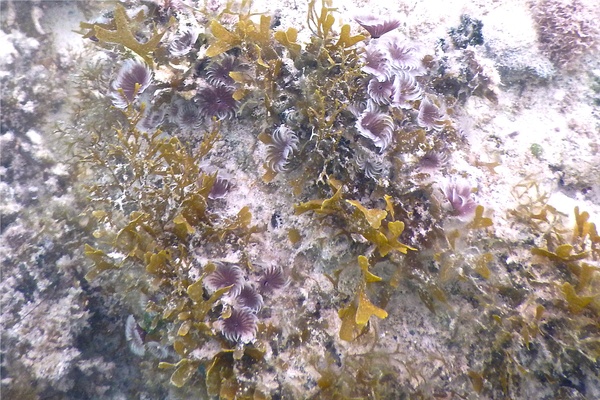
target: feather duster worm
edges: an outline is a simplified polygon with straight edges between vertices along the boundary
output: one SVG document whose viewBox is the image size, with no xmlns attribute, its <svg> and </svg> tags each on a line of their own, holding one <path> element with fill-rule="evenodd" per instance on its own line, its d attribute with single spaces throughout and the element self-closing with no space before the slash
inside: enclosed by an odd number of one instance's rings
<svg viewBox="0 0 600 400">
<path fill-rule="evenodd" d="M 380 45 L 387 60 L 388 68 L 395 73 L 403 71 L 410 71 L 414 74 L 420 74 L 423 68 L 422 62 L 422 58 L 415 45 L 410 43 L 404 37 L 394 34 L 381 39 Z"/>
<path fill-rule="evenodd" d="M 251 286 L 246 283 L 237 296 L 235 300 L 236 305 L 240 308 L 245 308 L 249 309 L 254 312 L 259 312 L 263 305 L 263 298 L 260 293 Z"/>
<path fill-rule="evenodd" d="M 290 157 L 294 151 L 297 151 L 297 146 L 299 141 L 298 138 L 293 131 L 284 125 L 280 125 L 272 134 L 272 143 L 268 146 L 266 163 L 270 169 L 276 172 L 282 172 L 286 170 L 286 166 Z"/>
<path fill-rule="evenodd" d="M 125 327 L 125 336 L 127 341 L 129 345 L 130 350 L 135 354 L 139 356 L 144 356 L 146 349 L 144 341 L 146 332 L 141 329 L 135 320 L 134 316 L 130 314 L 126 320 Z"/>
<path fill-rule="evenodd" d="M 218 264 L 215 270 L 204 278 L 203 283 L 207 289 L 213 292 L 219 289 L 223 288 L 234 285 L 233 286 L 229 293 L 232 297 L 238 295 L 241 290 L 244 280 L 242 270 L 238 267 L 234 265 L 224 264 Z"/>
<path fill-rule="evenodd" d="M 192 49 L 198 38 L 199 32 L 197 28 L 193 27 L 184 27 L 175 37 L 169 45 L 169 51 L 172 55 L 176 57 L 180 57 L 185 55 L 189 53 Z"/>
<path fill-rule="evenodd" d="M 381 112 L 371 102 L 366 110 L 361 115 L 357 121 L 356 126 L 360 135 L 372 140 L 375 146 L 382 152 L 388 147 L 392 140 L 392 136 L 394 125 L 392 118 L 388 115 Z"/>
<path fill-rule="evenodd" d="M 371 44 L 365 47 L 361 58 L 364 64 L 362 68 L 363 72 L 373 75 L 379 80 L 383 80 L 387 79 L 390 74 L 388 67 L 387 60 L 385 55 L 383 51 L 376 45 Z"/>
<path fill-rule="evenodd" d="M 381 81 L 375 78 L 371 79 L 367 87 L 367 92 L 369 96 L 376 104 L 381 105 L 387 105 L 391 103 L 395 91 L 394 86 L 394 82 L 395 78 L 393 76 L 392 78 Z"/>
<path fill-rule="evenodd" d="M 267 293 L 271 293 L 275 291 L 279 290 L 283 288 L 288 284 L 288 280 L 285 275 L 281 267 L 275 266 L 272 266 L 265 268 L 261 277 L 259 280 L 259 289 L 263 294 Z"/>
<path fill-rule="evenodd" d="M 222 85 L 211 85 L 201 88 L 198 92 L 198 102 L 203 115 L 206 118 L 215 117 L 222 119 L 232 119 L 236 114 L 238 106 L 237 102 L 233 97 L 234 90 L 228 86 Z"/>
<path fill-rule="evenodd" d="M 452 213 L 453 215 L 462 217 L 470 214 L 474 211 L 477 205 L 472 196 L 471 189 L 467 184 L 454 181 L 456 180 L 451 180 L 444 185 L 443 190 L 444 195 L 450 204 Z"/>
<path fill-rule="evenodd" d="M 382 19 L 376 16 L 366 15 L 368 16 L 363 16 L 355 17 L 355 21 L 368 31 L 372 38 L 378 38 L 387 33 L 393 30 L 398 28 L 400 25 L 400 21 L 395 19 Z"/>
<path fill-rule="evenodd" d="M 441 130 L 444 126 L 445 120 L 445 116 L 443 112 L 426 96 L 422 101 L 420 105 L 419 112 L 417 117 L 417 121 L 418 125 L 427 129 Z"/>
<path fill-rule="evenodd" d="M 231 72 L 239 71 L 245 69 L 243 65 L 239 61 L 239 59 L 231 55 L 226 55 L 219 61 L 212 61 L 207 68 L 206 73 L 207 79 L 213 86 L 223 85 L 233 87 L 235 82 L 230 75 Z"/>
<path fill-rule="evenodd" d="M 422 91 L 414 76 L 407 73 L 399 73 L 395 76 L 394 83 L 394 90 L 392 104 L 396 107 L 406 109 L 412 109 L 412 102 L 419 100 L 422 96 Z"/>
<path fill-rule="evenodd" d="M 217 176 L 217 177 L 207 197 L 212 200 L 223 198 L 229 191 L 232 185 L 228 180 Z"/>
<path fill-rule="evenodd" d="M 173 114 L 172 121 L 184 132 L 192 132 L 200 128 L 203 121 L 203 117 L 200 109 L 192 100 L 185 100 L 181 98 L 177 98 L 171 107 L 171 111 Z"/>
<path fill-rule="evenodd" d="M 144 63 L 130 59 L 124 62 L 111 86 L 112 90 L 111 95 L 113 103 L 117 108 L 125 109 L 129 104 L 133 103 L 137 96 L 146 90 L 150 84 L 152 74 L 150 68 Z"/>
<path fill-rule="evenodd" d="M 229 318 L 219 320 L 216 324 L 218 328 L 220 328 L 221 332 L 228 341 L 246 343 L 250 342 L 254 339 L 257 329 L 257 324 L 258 320 L 255 314 L 248 309 L 244 308 L 239 309 L 234 307 Z"/>
<path fill-rule="evenodd" d="M 376 158 L 372 158 L 365 154 L 358 154 L 355 159 L 356 164 L 359 169 L 363 171 L 364 175 L 368 178 L 372 179 L 376 179 L 380 176 L 383 171 L 383 164 L 381 159 Z"/>
</svg>

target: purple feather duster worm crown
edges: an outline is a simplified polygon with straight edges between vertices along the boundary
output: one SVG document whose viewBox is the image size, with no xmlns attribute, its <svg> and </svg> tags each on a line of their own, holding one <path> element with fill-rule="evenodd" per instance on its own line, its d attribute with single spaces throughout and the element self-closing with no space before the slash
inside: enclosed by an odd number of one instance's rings
<svg viewBox="0 0 600 400">
<path fill-rule="evenodd" d="M 443 188 L 443 192 L 450 205 L 452 214 L 461 217 L 471 214 L 475 209 L 477 205 L 473 198 L 470 186 L 464 182 L 457 182 L 456 180 L 452 179 L 445 184 Z"/>
<path fill-rule="evenodd" d="M 129 104 L 133 103 L 137 96 L 146 90 L 150 84 L 152 75 L 150 68 L 145 63 L 130 59 L 123 64 L 111 86 L 112 90 L 111 96 L 114 104 L 117 108 L 126 108 Z"/>
<path fill-rule="evenodd" d="M 229 317 L 230 318 L 221 319 L 217 321 L 217 325 L 227 340 L 234 342 L 239 342 L 246 343 L 250 342 L 254 339 L 257 329 L 258 318 L 252 311 L 246 308 L 233 308 Z"/>
<path fill-rule="evenodd" d="M 223 85 L 209 85 L 198 90 L 198 102 L 203 116 L 208 118 L 215 117 L 222 119 L 232 119 L 236 114 L 238 106 L 237 102 L 233 97 L 234 91 L 231 87 Z"/>
<path fill-rule="evenodd" d="M 389 115 L 382 113 L 374 103 L 370 102 L 366 110 L 361 115 L 357 121 L 356 126 L 360 135 L 372 140 L 376 147 L 382 152 L 388 147 L 392 140 L 392 136 L 394 125 L 392 118 Z"/>
<path fill-rule="evenodd" d="M 444 127 L 445 121 L 445 115 L 438 106 L 436 106 L 427 96 L 421 102 L 417 119 L 417 123 L 422 127 L 427 129 L 440 130 Z"/>
<path fill-rule="evenodd" d="M 279 290 L 283 288 L 288 284 L 288 280 L 283 271 L 281 267 L 275 266 L 271 266 L 266 268 L 265 268 L 261 277 L 259 280 L 259 290 L 263 293 L 271 293 L 275 291 Z"/>
<path fill-rule="evenodd" d="M 274 172 L 282 172 L 286 170 L 286 166 L 290 157 L 297 148 L 299 140 L 295 133 L 285 125 L 280 125 L 273 133 L 271 137 L 273 142 L 268 146 L 266 163 Z"/>
<path fill-rule="evenodd" d="M 233 288 L 228 292 L 232 296 L 236 296 L 241 291 L 244 281 L 242 270 L 238 266 L 227 264 L 218 264 L 215 270 L 204 278 L 203 282 L 206 288 L 213 292 L 219 289 L 234 285 Z"/>
<path fill-rule="evenodd" d="M 355 17 L 355 21 L 368 31 L 372 38 L 378 38 L 387 33 L 399 27 L 400 25 L 400 21 L 395 19 L 383 19 L 379 17 L 370 15 L 360 16 Z"/>
</svg>

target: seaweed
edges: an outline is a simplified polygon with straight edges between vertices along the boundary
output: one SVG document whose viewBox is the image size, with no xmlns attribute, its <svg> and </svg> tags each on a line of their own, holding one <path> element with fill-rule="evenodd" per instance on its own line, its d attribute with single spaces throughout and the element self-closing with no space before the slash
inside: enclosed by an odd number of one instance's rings
<svg viewBox="0 0 600 400">
<path fill-rule="evenodd" d="M 577 294 L 574 287 L 570 283 L 566 282 L 561 286 L 561 290 L 568 305 L 569 310 L 574 314 L 580 313 L 598 296 L 581 296 Z"/>
<path fill-rule="evenodd" d="M 342 322 L 339 333 L 340 339 L 351 342 L 360 336 L 372 316 L 375 316 L 381 319 L 385 319 L 388 315 L 386 311 L 372 304 L 365 294 L 362 288 L 357 292 L 356 303 L 353 303 L 346 308 L 341 309 L 338 313 L 338 315 Z"/>
<path fill-rule="evenodd" d="M 475 210 L 475 215 L 473 220 L 466 228 L 473 229 L 481 229 L 491 227 L 493 223 L 492 219 L 483 216 L 484 212 L 484 206 L 478 205 Z"/>
<path fill-rule="evenodd" d="M 289 53 L 292 60 L 297 61 L 301 55 L 302 47 L 297 41 L 298 34 L 298 30 L 290 26 L 286 31 L 276 31 L 274 34 L 274 38 L 283 46 L 287 49 Z"/>
<path fill-rule="evenodd" d="M 359 234 L 377 247 L 381 256 L 384 257 L 393 251 L 405 254 L 410 250 L 417 250 L 397 240 L 404 230 L 404 223 L 400 221 L 387 220 L 388 211 L 379 209 L 368 209 L 355 200 L 343 199 L 343 187 L 342 183 L 331 178 L 328 183 L 335 192 L 330 199 L 311 200 L 294 206 L 295 214 L 301 214 L 310 211 L 323 215 L 335 215 L 342 218 L 345 222 L 344 229 L 348 235 Z M 342 200 L 356 209 L 354 212 L 347 208 Z M 389 196 L 386 200 L 387 206 L 392 209 Z"/>
<path fill-rule="evenodd" d="M 123 111 L 124 119 L 115 130 L 113 136 L 103 135 L 102 140 L 92 142 L 84 161 L 93 171 L 106 177 L 90 185 L 89 190 L 91 200 L 89 214 L 97 221 L 99 228 L 94 234 L 97 241 L 96 246 L 86 245 L 86 254 L 94 264 L 85 277 L 89 280 L 98 279 L 100 275 L 125 270 L 139 278 L 123 284 L 144 287 L 144 291 L 160 300 L 147 302 L 144 312 L 152 314 L 151 327 L 159 337 L 167 338 L 180 359 L 177 363 L 162 362 L 159 368 L 175 368 L 170 380 L 173 385 L 181 388 L 195 375 L 202 362 L 189 357 L 192 351 L 215 335 L 209 324 L 219 316 L 211 313 L 231 287 L 222 288 L 207 296 L 202 284 L 202 279 L 214 269 L 214 263 L 206 263 L 200 278 L 194 281 L 189 279 L 190 261 L 188 252 L 192 243 L 202 241 L 216 247 L 232 238 L 241 247 L 247 244 L 247 238 L 258 230 L 251 225 L 252 216 L 247 206 L 229 218 L 224 218 L 211 210 L 208 197 L 218 175 L 203 171 L 201 163 L 219 138 L 220 123 L 215 121 L 193 150 L 174 137 L 165 136 L 160 130 L 152 133 L 141 132 L 136 127 L 142 112 L 130 107 Z"/>
<path fill-rule="evenodd" d="M 590 216 L 588 212 L 580 212 L 579 207 L 575 207 L 574 211 L 576 223 L 573 234 L 573 241 L 578 242 L 582 249 L 585 249 L 589 246 L 591 254 L 594 260 L 600 259 L 600 236 L 594 223 L 590 222 L 589 221 Z"/>
<path fill-rule="evenodd" d="M 242 38 L 238 35 L 228 30 L 216 21 L 214 19 L 210 24 L 210 28 L 211 32 L 216 39 L 209 47 L 206 52 L 207 57 L 214 57 L 231 49 L 238 46 L 242 43 Z"/>
<path fill-rule="evenodd" d="M 173 385 L 180 388 L 184 386 L 191 378 L 195 374 L 200 362 L 184 358 L 175 364 L 171 364 L 166 362 L 159 363 L 158 368 L 162 369 L 171 368 L 176 368 L 176 369 L 171 376 L 170 381 Z"/>
<path fill-rule="evenodd" d="M 81 28 L 90 30 L 83 37 L 92 37 L 91 31 L 94 32 L 93 36 L 102 42 L 120 44 L 139 55 L 150 66 L 154 66 L 154 60 L 152 56 L 158 47 L 162 38 L 169 28 L 176 22 L 173 17 L 164 29 L 159 32 L 155 30 L 152 35 L 146 42 L 142 43 L 136 39 L 135 35 L 136 31 L 136 27 L 147 18 L 142 10 L 133 18 L 129 18 L 126 13 L 125 8 L 118 3 L 114 12 L 114 24 L 93 24 L 81 22 Z"/>
<path fill-rule="evenodd" d="M 550 251 L 544 248 L 534 248 L 531 250 L 532 254 L 546 257 L 553 261 L 562 262 L 569 262 L 582 260 L 588 257 L 589 253 L 588 252 L 584 252 L 572 254 L 574 249 L 573 245 L 567 244 L 562 244 L 557 247 L 555 251 Z"/>
<path fill-rule="evenodd" d="M 410 250 L 415 251 L 416 249 L 397 241 L 404 229 L 404 223 L 400 221 L 395 221 L 391 196 L 384 196 L 387 210 L 365 208 L 360 202 L 343 198 L 343 186 L 341 182 L 330 179 L 329 184 L 335 192 L 331 198 L 309 201 L 295 206 L 295 214 L 302 214 L 310 211 L 323 216 L 335 216 L 342 219 L 343 223 L 342 229 L 349 235 L 357 234 L 362 236 L 377 248 L 381 257 L 386 257 L 392 250 L 405 255 Z M 345 308 L 340 309 L 338 315 L 342 322 L 339 335 L 342 340 L 351 341 L 360 336 L 372 315 L 382 319 L 387 317 L 386 311 L 370 302 L 365 291 L 366 285 L 382 281 L 382 279 L 369 271 L 369 263 L 367 257 L 360 255 L 357 260 L 362 274 L 362 279 L 353 302 Z M 349 209 L 345 204 L 349 205 L 356 210 Z M 392 220 L 387 220 L 388 215 Z"/>
<path fill-rule="evenodd" d="M 347 307 L 340 310 L 338 315 L 342 322 L 339 333 L 340 339 L 347 341 L 352 341 L 359 337 L 367 325 L 372 316 L 382 319 L 387 318 L 388 314 L 385 310 L 375 305 L 370 301 L 365 292 L 367 283 L 381 282 L 382 278 L 372 274 L 369 270 L 369 262 L 367 257 L 362 255 L 358 257 L 358 263 L 362 273 L 362 279 L 360 284 L 354 301 Z"/>
</svg>

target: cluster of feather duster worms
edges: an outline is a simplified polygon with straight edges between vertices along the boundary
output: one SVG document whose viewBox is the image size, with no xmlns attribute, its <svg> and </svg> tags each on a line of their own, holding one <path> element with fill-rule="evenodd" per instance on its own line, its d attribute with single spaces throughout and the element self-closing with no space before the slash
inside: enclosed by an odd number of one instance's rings
<svg viewBox="0 0 600 400">
<path fill-rule="evenodd" d="M 370 35 L 370 39 L 364 47 L 362 54 L 362 71 L 368 75 L 364 85 L 365 103 L 352 105 L 349 109 L 356 118 L 356 128 L 359 134 L 368 139 L 383 153 L 394 140 L 394 132 L 401 123 L 401 129 L 422 129 L 432 132 L 442 131 L 448 123 L 448 117 L 439 99 L 432 93 L 427 92 L 427 71 L 423 62 L 424 56 L 417 45 L 410 42 L 395 30 L 401 25 L 398 20 L 369 16 L 354 18 Z M 465 217 L 473 213 L 477 205 L 468 182 L 455 179 L 448 179 L 440 187 L 447 210 L 455 217 Z M 419 161 L 418 170 L 428 173 L 438 169 L 448 161 L 448 155 L 442 151 L 429 151 Z M 381 172 L 381 164 L 379 160 L 359 155 L 356 161 L 358 167 L 364 171 L 365 176 L 373 178 Z"/>
<path fill-rule="evenodd" d="M 212 60 L 201 76 L 196 76 L 194 82 L 190 88 L 196 94 L 190 98 L 185 98 L 171 90 L 165 90 L 163 82 L 153 85 L 152 71 L 144 62 L 132 59 L 127 60 L 123 63 L 111 85 L 110 91 L 108 95 L 115 107 L 125 109 L 132 105 L 138 106 L 144 104 L 144 115 L 137 126 L 140 131 L 153 132 L 160 127 L 168 129 L 175 134 L 180 133 L 184 134 L 196 132 L 205 122 L 214 119 L 233 119 L 237 114 L 239 104 L 234 98 L 235 84 L 228 73 L 235 71 L 243 71 L 244 67 L 233 56 L 225 55 Z M 169 48 L 173 57 L 182 57 L 191 51 L 198 36 L 197 32 L 188 28 L 182 32 L 174 39 Z"/>
<path fill-rule="evenodd" d="M 368 75 L 365 84 L 366 97 L 364 104 L 352 106 L 351 110 L 356 118 L 356 127 L 360 135 L 371 140 L 381 153 L 392 143 L 395 124 L 392 112 L 394 108 L 402 111 L 401 115 L 409 116 L 418 103 L 418 110 L 414 119 L 417 126 L 429 130 L 440 130 L 444 127 L 446 116 L 443 110 L 432 96 L 426 94 L 418 80 L 426 71 L 422 63 L 423 56 L 419 48 L 397 32 L 393 32 L 399 25 L 398 20 L 379 20 L 373 17 L 356 18 L 357 22 L 371 34 L 371 38 L 364 48 L 362 54 L 363 64 L 362 71 Z"/>
<path fill-rule="evenodd" d="M 221 289 L 230 288 L 221 299 L 222 310 L 221 316 L 213 325 L 217 331 L 227 340 L 234 343 L 249 343 L 253 341 L 256 335 L 260 312 L 264 304 L 264 299 L 288 285 L 289 280 L 281 267 L 275 266 L 264 267 L 256 276 L 247 277 L 239 266 L 226 263 L 217 263 L 213 272 L 204 277 L 203 284 L 209 294 Z M 168 351 L 160 342 L 148 340 L 146 331 L 138 324 L 133 315 L 129 315 L 125 323 L 125 337 L 130 349 L 135 355 L 142 356 L 149 354 L 156 358 L 164 358 L 168 355 Z"/>
<path fill-rule="evenodd" d="M 258 279 L 252 280 L 246 278 L 241 268 L 231 264 L 219 263 L 213 272 L 206 276 L 203 281 L 205 287 L 210 293 L 230 286 L 229 292 L 222 298 L 224 310 L 221 317 L 214 325 L 228 341 L 239 343 L 247 343 L 253 340 L 257 332 L 258 314 L 264 305 L 264 298 L 283 288 L 289 283 L 281 267 L 273 266 L 266 267 L 260 272 Z"/>
</svg>

